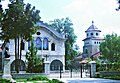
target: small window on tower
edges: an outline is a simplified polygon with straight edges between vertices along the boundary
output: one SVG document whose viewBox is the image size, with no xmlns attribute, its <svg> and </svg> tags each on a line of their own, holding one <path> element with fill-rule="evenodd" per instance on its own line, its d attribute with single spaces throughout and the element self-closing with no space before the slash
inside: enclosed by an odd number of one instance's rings
<svg viewBox="0 0 120 83">
<path fill-rule="evenodd" d="M 96 33 L 96 36 L 98 36 L 98 33 Z"/>
<path fill-rule="evenodd" d="M 96 42 L 93 43 L 96 44 Z"/>
<path fill-rule="evenodd" d="M 87 35 L 88 36 L 89 36 L 88 32 Z"/>
<path fill-rule="evenodd" d="M 88 50 L 86 48 L 85 51 L 86 55 L 88 52 Z"/>
<path fill-rule="evenodd" d="M 94 33 L 91 33 L 91 37 L 93 34 Z"/>
</svg>

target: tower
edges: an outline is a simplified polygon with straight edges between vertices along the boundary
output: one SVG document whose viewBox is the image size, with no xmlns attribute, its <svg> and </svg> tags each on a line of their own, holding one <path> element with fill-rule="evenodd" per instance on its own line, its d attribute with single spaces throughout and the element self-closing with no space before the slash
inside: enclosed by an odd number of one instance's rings
<svg viewBox="0 0 120 83">
<path fill-rule="evenodd" d="M 85 58 L 86 57 L 90 57 L 95 54 L 99 52 L 100 52 L 99 49 L 100 44 L 102 40 L 102 38 L 100 38 L 100 34 L 101 30 L 100 30 L 95 26 L 93 21 L 92 20 L 92 25 L 85 31 L 86 35 L 86 38 L 81 41 L 84 41 L 83 52 L 83 57 Z"/>
</svg>

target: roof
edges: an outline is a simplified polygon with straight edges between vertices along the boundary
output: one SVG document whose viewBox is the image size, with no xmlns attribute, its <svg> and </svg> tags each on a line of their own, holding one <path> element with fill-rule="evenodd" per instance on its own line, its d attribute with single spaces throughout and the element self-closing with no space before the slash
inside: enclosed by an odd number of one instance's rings
<svg viewBox="0 0 120 83">
<path fill-rule="evenodd" d="M 92 25 L 84 32 L 96 31 L 101 32 L 101 30 L 97 30 L 99 29 L 95 26 L 93 21 L 92 20 Z"/>
<path fill-rule="evenodd" d="M 93 56 L 93 58 L 101 56 L 100 52 L 97 52 L 93 54 L 90 56 L 92 58 Z"/>
<path fill-rule="evenodd" d="M 103 38 L 97 37 L 89 37 L 82 40 L 83 41 L 92 39 L 90 40 L 105 40 Z"/>
<path fill-rule="evenodd" d="M 92 54 L 92 56 L 100 56 L 100 52 L 95 52 L 97 53 Z"/>
<path fill-rule="evenodd" d="M 90 61 L 85 59 L 79 62 L 82 64 L 87 63 Z"/>
<path fill-rule="evenodd" d="M 64 40 L 66 40 L 65 36 L 63 35 L 65 34 L 60 34 L 51 27 L 50 26 L 46 24 L 41 21 L 39 22 L 37 22 L 36 26 L 38 26 L 43 29 L 47 29 L 47 31 L 48 31 L 54 35 L 58 38 Z"/>
<path fill-rule="evenodd" d="M 82 59 L 83 57 L 83 55 L 81 54 L 73 59 L 76 61 L 78 61 Z"/>
</svg>

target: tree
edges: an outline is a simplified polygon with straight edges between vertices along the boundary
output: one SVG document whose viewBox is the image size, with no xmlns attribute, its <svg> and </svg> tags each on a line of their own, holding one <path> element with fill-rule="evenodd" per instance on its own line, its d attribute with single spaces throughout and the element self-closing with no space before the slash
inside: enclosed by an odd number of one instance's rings
<svg viewBox="0 0 120 83">
<path fill-rule="evenodd" d="M 19 45 L 19 41 L 20 37 L 22 42 L 22 39 L 24 39 L 28 41 L 32 39 L 32 33 L 33 35 L 36 31 L 36 29 L 34 25 L 36 24 L 36 22 L 40 20 L 39 11 L 40 10 L 35 10 L 35 7 L 31 7 L 31 6 L 28 2 L 27 6 L 26 4 L 24 4 L 23 0 L 10 0 L 11 3 L 9 4 L 8 5 L 9 8 L 7 10 L 6 8 L 3 14 L 3 18 L 1 22 L 1 27 L 2 33 L 1 31 L 1 36 L 0 38 L 4 40 L 4 45 L 3 43 L 4 47 L 6 42 L 8 43 L 10 39 L 14 39 L 15 43 L 15 59 L 20 59 L 19 48 L 20 50 Z M 17 73 L 19 71 L 17 67 L 16 71 L 17 69 Z M 19 66 L 18 64 L 15 66 Z"/>
<path fill-rule="evenodd" d="M 120 0 L 117 0 L 119 5 L 117 9 L 115 10 L 119 11 L 120 7 Z"/>
<path fill-rule="evenodd" d="M 27 65 L 27 72 L 36 73 L 42 72 L 43 70 L 43 62 L 42 58 L 39 57 L 39 59 L 37 53 L 37 48 L 33 46 L 35 45 L 33 43 L 31 40 L 31 45 L 28 52 L 26 53 Z"/>
<path fill-rule="evenodd" d="M 119 43 L 120 39 L 120 35 L 118 38 L 117 34 L 114 34 L 110 35 L 106 35 L 104 39 L 105 39 L 100 45 L 100 51 L 103 56 L 103 59 L 108 61 L 111 62 L 120 62 L 120 57 L 119 59 L 120 55 L 120 41 Z"/>
<path fill-rule="evenodd" d="M 64 18 L 66 19 L 63 18 L 61 19 L 55 19 L 54 21 L 50 21 L 49 24 L 49 25 L 55 29 L 58 33 L 62 34 L 66 34 L 67 39 L 65 43 L 65 57 L 66 61 L 65 59 L 66 63 L 72 60 L 73 58 L 76 54 L 75 49 L 74 51 L 73 46 L 76 41 L 77 36 L 75 35 L 73 27 L 73 24 L 69 18 Z"/>
</svg>

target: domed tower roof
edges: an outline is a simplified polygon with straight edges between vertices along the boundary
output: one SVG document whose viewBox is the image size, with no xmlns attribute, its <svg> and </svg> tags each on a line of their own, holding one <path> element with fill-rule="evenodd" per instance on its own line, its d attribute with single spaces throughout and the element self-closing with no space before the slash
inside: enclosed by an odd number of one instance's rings
<svg viewBox="0 0 120 83">
<path fill-rule="evenodd" d="M 94 25 L 94 21 L 92 21 L 92 25 L 84 32 L 96 31 L 101 32 L 101 30 L 97 30 L 99 29 L 95 26 Z"/>
</svg>

